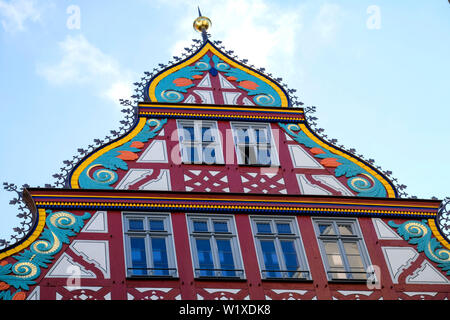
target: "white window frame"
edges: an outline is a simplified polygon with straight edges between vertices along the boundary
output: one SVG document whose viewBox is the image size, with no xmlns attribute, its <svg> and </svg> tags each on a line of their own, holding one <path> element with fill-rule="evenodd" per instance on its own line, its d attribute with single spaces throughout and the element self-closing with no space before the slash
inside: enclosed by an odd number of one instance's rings
<svg viewBox="0 0 450 320">
<path fill-rule="evenodd" d="M 194 278 L 234 278 L 245 279 L 245 271 L 243 266 L 242 257 L 240 250 L 238 237 L 235 224 L 234 216 L 226 215 L 196 214 L 190 214 L 186 216 L 190 241 L 191 253 L 194 269 Z M 214 266 L 214 270 L 212 270 L 213 275 L 202 275 L 201 272 L 196 243 L 196 239 L 209 239 Z M 220 240 L 223 239 L 230 239 L 235 275 L 233 276 L 224 275 L 220 266 L 219 254 L 216 240 Z M 207 221 L 208 232 L 202 232 L 194 231 L 194 221 Z M 228 232 L 215 232 L 213 228 L 213 222 L 227 222 Z"/>
<path fill-rule="evenodd" d="M 183 163 L 188 164 L 224 164 L 222 148 L 221 137 L 218 127 L 217 121 L 199 120 L 177 120 L 178 138 L 179 138 L 180 152 Z M 215 153 L 215 163 L 210 163 L 205 161 L 203 151 L 205 147 L 213 148 Z M 184 130 L 185 126 L 194 126 L 194 140 L 189 141 L 185 141 Z M 188 147 L 195 147 L 199 161 L 195 162 L 189 161 L 186 149 Z M 211 133 L 213 140 L 212 142 L 202 140 L 202 127 L 210 127 Z"/>
<path fill-rule="evenodd" d="M 174 278 L 178 277 L 178 271 L 176 259 L 176 254 L 172 228 L 171 218 L 170 214 L 164 213 L 147 213 L 123 212 L 122 214 L 124 241 L 125 264 L 127 277 L 153 277 L 157 278 L 164 277 Z M 151 245 L 150 241 L 151 237 L 164 238 L 165 240 L 166 250 L 168 265 L 168 275 L 161 275 L 153 274 L 154 265 L 152 259 Z M 145 249 L 147 270 L 146 273 L 141 275 L 133 274 L 132 268 L 131 247 L 130 237 L 145 238 Z M 162 220 L 164 225 L 164 231 L 152 231 L 149 226 L 150 220 Z M 142 220 L 144 228 L 143 230 L 130 230 L 129 225 L 129 220 Z"/>
<path fill-rule="evenodd" d="M 272 132 L 272 128 L 270 123 L 255 123 L 235 122 L 231 122 L 231 128 L 232 128 L 234 144 L 238 162 L 239 165 L 269 166 L 279 166 L 278 151 L 274 140 L 274 136 Z M 270 164 L 261 163 L 257 161 L 258 150 L 261 148 L 264 149 L 270 149 Z M 266 129 L 269 136 L 266 144 L 262 145 L 257 143 L 255 129 Z M 256 159 L 251 160 L 247 164 L 240 151 L 240 146 L 248 146 L 249 149 L 253 150 L 253 154 Z M 249 133 L 249 144 L 243 144 L 239 142 L 238 137 L 238 131 L 243 128 L 247 129 Z M 249 159 L 252 154 L 250 150 Z"/>
<path fill-rule="evenodd" d="M 328 281 L 350 281 L 367 282 L 372 273 L 368 269 L 371 265 L 370 258 L 357 218 L 312 218 L 312 220 L 322 259 L 327 275 Z M 338 246 L 341 259 L 343 263 L 344 271 L 332 271 L 328 261 L 328 259 L 324 244 L 324 241 L 335 241 Z M 351 271 L 351 267 L 343 244 L 345 242 L 352 242 L 357 244 L 363 266 L 364 271 L 354 272 Z M 333 225 L 335 235 L 321 235 L 319 227 L 319 223 L 323 225 L 328 224 Z M 342 235 L 338 233 L 338 224 L 350 225 L 354 235 Z M 365 278 L 359 278 L 358 274 L 365 275 Z"/>
<path fill-rule="evenodd" d="M 293 280 L 311 280 L 310 269 L 308 263 L 296 217 L 294 216 L 286 216 L 282 217 L 276 216 L 250 216 L 252 231 L 256 248 L 260 269 L 262 279 Z M 260 241 L 265 239 L 273 240 L 274 242 L 277 258 L 280 270 L 266 270 L 263 254 Z M 283 252 L 280 240 L 290 240 L 294 242 L 294 246 L 300 270 L 293 275 L 295 276 L 289 276 L 293 271 L 287 269 L 285 260 L 283 256 Z M 272 233 L 259 233 L 257 227 L 257 223 L 269 223 L 271 228 Z M 276 225 L 279 223 L 284 224 L 289 224 L 291 232 L 290 234 L 278 233 Z M 270 276 L 270 273 L 278 273 L 281 275 L 276 277 Z"/>
</svg>

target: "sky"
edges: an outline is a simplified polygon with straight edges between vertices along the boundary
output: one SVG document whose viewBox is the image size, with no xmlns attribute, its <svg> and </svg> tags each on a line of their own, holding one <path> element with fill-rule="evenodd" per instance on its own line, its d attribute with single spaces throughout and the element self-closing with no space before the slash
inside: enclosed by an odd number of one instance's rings
<svg viewBox="0 0 450 320">
<path fill-rule="evenodd" d="M 203 14 L 212 20 L 211 40 L 221 40 L 227 49 L 259 68 L 263 67 L 275 77 L 281 77 L 305 105 L 317 107 L 318 127 L 325 129 L 325 134 L 347 148 L 353 148 L 384 170 L 392 171 L 399 183 L 407 186 L 406 192 L 421 199 L 436 197 L 441 200 L 450 196 L 450 170 L 446 167 L 450 157 L 450 4 L 447 0 L 420 1 L 398 0 L 284 1 L 255 0 L 199 1 L 171 0 L 96 0 L 0 0 L 0 105 L 2 124 L 0 128 L 0 181 L 36 187 L 55 182 L 51 175 L 59 172 L 64 160 L 72 159 L 78 148 L 85 148 L 97 138 L 103 139 L 111 130 L 119 128 L 123 115 L 118 99 L 128 99 L 133 93 L 133 83 L 140 80 L 144 73 L 178 56 L 200 36 L 192 27 L 199 6 Z M 9 204 L 13 194 L 0 189 L 0 238 L 8 239 L 20 222 L 17 209 Z"/>
</svg>

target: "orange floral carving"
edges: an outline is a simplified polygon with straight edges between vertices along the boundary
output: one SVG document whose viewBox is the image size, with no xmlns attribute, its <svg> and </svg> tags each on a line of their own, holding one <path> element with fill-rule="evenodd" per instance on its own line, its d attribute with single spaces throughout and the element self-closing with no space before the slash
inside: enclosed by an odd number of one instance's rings
<svg viewBox="0 0 450 320">
<path fill-rule="evenodd" d="M 7 290 L 10 286 L 10 285 L 4 282 L 0 282 L 0 291 Z"/>
<path fill-rule="evenodd" d="M 247 80 L 244 80 L 239 83 L 240 86 L 246 89 L 253 90 L 257 89 L 260 86 L 255 83 L 255 82 Z"/>
<path fill-rule="evenodd" d="M 227 80 L 233 81 L 237 80 L 237 78 L 233 76 L 229 76 L 228 78 L 227 76 Z"/>
<path fill-rule="evenodd" d="M 173 82 L 176 86 L 181 87 L 191 85 L 193 83 L 190 79 L 186 78 L 176 78 L 178 79 L 173 80 Z"/>
<path fill-rule="evenodd" d="M 130 146 L 130 147 L 142 149 L 144 147 L 144 143 L 138 141 L 134 141 Z"/>
<path fill-rule="evenodd" d="M 197 80 L 200 79 L 204 78 L 203 77 L 202 75 L 193 75 L 193 78 Z"/>
<path fill-rule="evenodd" d="M 316 147 L 310 149 L 311 153 L 313 153 L 315 155 L 322 154 L 326 152 L 324 151 L 320 148 Z"/>
<path fill-rule="evenodd" d="M 25 300 L 26 296 L 26 293 L 24 292 L 18 292 L 13 296 L 12 300 Z"/>
<path fill-rule="evenodd" d="M 326 158 L 322 160 L 320 162 L 323 166 L 328 167 L 335 168 L 341 165 L 342 164 L 338 162 L 337 159 L 333 158 Z"/>
<path fill-rule="evenodd" d="M 133 152 L 124 150 L 125 151 L 117 151 L 121 154 L 116 157 L 123 160 L 134 160 L 138 159 L 138 155 L 137 155 L 134 153 Z"/>
</svg>

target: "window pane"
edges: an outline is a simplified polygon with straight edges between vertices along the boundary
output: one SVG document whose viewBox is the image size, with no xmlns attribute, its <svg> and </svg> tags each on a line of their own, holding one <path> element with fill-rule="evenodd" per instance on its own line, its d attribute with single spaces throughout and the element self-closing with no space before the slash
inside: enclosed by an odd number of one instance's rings
<svg viewBox="0 0 450 320">
<path fill-rule="evenodd" d="M 274 242 L 271 240 L 262 240 L 260 241 L 265 269 L 266 270 L 270 271 L 265 273 L 267 277 L 281 277 L 281 273 L 279 272 L 271 272 L 272 270 L 275 271 L 280 270 L 277 254 L 276 254 Z"/>
<path fill-rule="evenodd" d="M 259 147 L 258 148 L 258 163 L 262 165 L 270 165 L 271 163 L 271 155 L 270 148 L 264 147 L 263 148 Z"/>
<path fill-rule="evenodd" d="M 131 273 L 134 275 L 147 275 L 146 249 L 145 248 L 145 238 L 130 238 L 131 254 L 131 262 L 132 266 Z"/>
<path fill-rule="evenodd" d="M 264 223 L 260 222 L 256 224 L 257 228 L 257 232 L 260 233 L 272 233 L 270 223 Z"/>
<path fill-rule="evenodd" d="M 207 146 L 203 148 L 203 162 L 207 164 L 212 164 L 216 163 L 216 160 L 215 149 L 216 148 Z"/>
<path fill-rule="evenodd" d="M 280 234 L 292 234 L 290 224 L 288 223 L 278 223 L 276 224 L 277 230 L 277 232 Z"/>
<path fill-rule="evenodd" d="M 234 270 L 235 269 L 233 257 L 233 254 L 231 246 L 231 241 L 229 240 L 217 240 L 217 244 L 220 264 L 220 268 L 228 271 L 222 271 L 222 275 L 225 276 L 235 276 L 236 274 Z"/>
<path fill-rule="evenodd" d="M 342 235 L 353 235 L 352 227 L 351 225 L 343 224 L 339 224 L 338 227 L 339 233 Z"/>
<path fill-rule="evenodd" d="M 207 221 L 193 221 L 193 225 L 195 233 L 196 232 L 208 232 L 208 228 Z"/>
<path fill-rule="evenodd" d="M 184 141 L 191 141 L 195 140 L 195 131 L 193 126 L 184 126 L 183 129 L 183 133 Z"/>
<path fill-rule="evenodd" d="M 321 235 L 335 235 L 335 232 L 333 226 L 328 224 L 319 224 L 319 231 Z"/>
<path fill-rule="evenodd" d="M 200 270 L 200 276 L 214 276 L 214 265 L 212 256 L 211 247 L 209 239 L 196 239 L 197 255 L 199 263 L 199 269 L 207 269 L 205 270 Z"/>
<path fill-rule="evenodd" d="M 288 270 L 292 270 L 294 271 L 299 270 L 299 265 L 297 257 L 297 253 L 296 253 L 294 241 L 280 241 L 281 245 L 285 262 L 286 268 Z M 288 273 L 289 277 L 301 277 L 301 275 L 295 272 L 290 272 Z"/>
<path fill-rule="evenodd" d="M 186 154 L 187 162 L 194 163 L 198 163 L 199 161 L 198 147 L 194 145 L 189 145 L 191 146 L 185 146 L 185 150 Z"/>
<path fill-rule="evenodd" d="M 358 245 L 356 242 L 344 242 L 344 246 L 347 257 L 348 262 L 349 264 L 350 270 L 352 273 L 352 278 L 357 279 L 366 279 L 367 275 L 366 276 L 364 264 L 359 250 Z"/>
<path fill-rule="evenodd" d="M 144 225 L 143 220 L 129 220 L 129 229 L 132 230 L 144 230 Z"/>
<path fill-rule="evenodd" d="M 164 221 L 162 220 L 150 220 L 149 225 L 151 231 L 163 231 L 165 230 Z"/>
<path fill-rule="evenodd" d="M 217 232 L 229 232 L 228 227 L 228 223 L 223 221 L 216 221 L 214 222 L 213 223 L 214 227 L 214 231 Z"/>
<path fill-rule="evenodd" d="M 268 134 L 268 130 L 265 128 L 255 128 L 254 130 L 256 138 L 256 142 L 259 144 L 267 144 L 269 141 Z"/>
<path fill-rule="evenodd" d="M 236 129 L 236 132 L 238 143 L 243 144 L 248 144 L 250 143 L 250 139 L 248 129 L 246 128 L 240 128 Z"/>
<path fill-rule="evenodd" d="M 209 127 L 202 127 L 202 141 L 205 142 L 213 142 L 214 140 L 213 129 Z"/>
<path fill-rule="evenodd" d="M 154 269 L 153 272 L 154 275 L 169 275 L 169 270 L 166 270 L 169 268 L 168 263 L 166 244 L 165 238 L 152 238 L 151 241 L 152 248 L 153 266 Z"/>
</svg>

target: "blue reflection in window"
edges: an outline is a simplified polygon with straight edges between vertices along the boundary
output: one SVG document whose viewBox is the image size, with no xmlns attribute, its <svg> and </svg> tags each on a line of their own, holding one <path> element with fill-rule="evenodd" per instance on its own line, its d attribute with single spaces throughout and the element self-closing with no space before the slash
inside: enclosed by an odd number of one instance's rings
<svg viewBox="0 0 450 320">
<path fill-rule="evenodd" d="M 281 247 L 283 252 L 283 256 L 285 261 L 286 267 L 287 270 L 291 270 L 295 271 L 299 269 L 299 267 L 296 250 L 295 249 L 294 241 L 281 241 Z M 288 273 L 289 277 L 293 277 L 295 274 L 295 272 L 290 272 Z"/>
<path fill-rule="evenodd" d="M 151 241 L 152 248 L 153 266 L 154 269 L 153 272 L 154 275 L 169 275 L 168 257 L 167 256 L 166 242 L 164 238 L 152 238 Z"/>
<path fill-rule="evenodd" d="M 214 225 L 214 231 L 217 232 L 228 232 L 228 224 L 229 223 L 220 221 L 216 221 L 212 224 Z"/>
<path fill-rule="evenodd" d="M 219 253 L 220 268 L 225 270 L 226 271 L 222 271 L 222 275 L 225 276 L 236 276 L 235 269 L 234 261 L 233 258 L 233 254 L 231 246 L 231 241 L 229 240 L 217 240 L 218 253 Z"/>
<path fill-rule="evenodd" d="M 277 228 L 277 232 L 280 234 L 292 234 L 291 230 L 290 225 L 289 223 L 278 223 L 276 224 Z"/>
<path fill-rule="evenodd" d="M 275 248 L 274 242 L 271 240 L 261 240 L 260 243 L 263 256 L 264 263 L 266 271 L 266 276 L 269 277 L 281 277 L 281 273 L 279 272 L 272 272 L 273 269 L 273 271 L 280 270 L 279 264 Z"/>
<path fill-rule="evenodd" d="M 150 220 L 149 224 L 150 226 L 150 230 L 153 231 L 164 231 L 165 229 L 164 225 L 164 221 L 162 220 Z"/>
<path fill-rule="evenodd" d="M 200 270 L 199 272 L 200 276 L 214 276 L 214 266 L 210 243 L 209 239 L 196 239 L 197 255 L 199 263 L 199 269 L 207 269 L 205 270 Z"/>
<path fill-rule="evenodd" d="M 130 238 L 132 267 L 132 275 L 147 275 L 146 249 L 145 248 L 145 238 Z"/>
<path fill-rule="evenodd" d="M 144 228 L 143 220 L 129 220 L 129 229 L 132 230 L 143 230 Z"/>
<path fill-rule="evenodd" d="M 206 221 L 193 221 L 194 231 L 197 232 L 208 232 L 208 226 Z"/>
<path fill-rule="evenodd" d="M 258 223 L 256 224 L 257 228 L 257 232 L 260 233 L 272 233 L 270 224 L 268 223 Z"/>
</svg>

